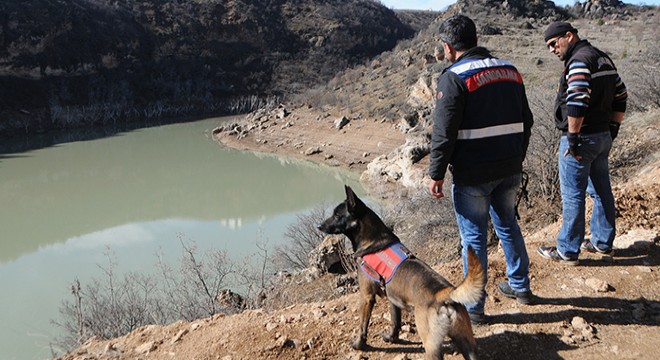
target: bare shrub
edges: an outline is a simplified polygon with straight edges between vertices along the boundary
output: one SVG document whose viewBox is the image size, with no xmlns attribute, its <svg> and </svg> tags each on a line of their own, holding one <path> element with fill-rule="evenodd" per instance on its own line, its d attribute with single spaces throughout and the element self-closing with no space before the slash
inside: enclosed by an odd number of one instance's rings
<svg viewBox="0 0 660 360">
<path fill-rule="evenodd" d="M 195 243 L 186 244 L 180 233 L 179 238 L 183 251 L 179 269 L 176 273 L 159 257 L 157 266 L 163 281 L 161 293 L 165 308 L 165 312 L 173 318 L 190 321 L 198 318 L 212 315 L 221 311 L 216 303 L 216 297 L 219 292 L 230 285 L 229 276 L 233 274 L 235 265 L 229 259 L 225 250 L 216 250 L 206 251 L 204 255 L 200 257 L 197 253 L 197 249 Z"/>
<path fill-rule="evenodd" d="M 234 277 L 236 266 L 229 260 L 225 251 L 217 250 L 207 251 L 200 257 L 195 244 L 186 244 L 180 236 L 183 251 L 180 268 L 175 271 L 159 257 L 157 267 L 160 271 L 160 275 L 147 275 L 135 272 L 129 272 L 119 278 L 115 272 L 117 263 L 113 253 L 108 249 L 105 254 L 108 262 L 105 266 L 99 265 L 104 275 L 100 278 L 93 278 L 90 284 L 83 286 L 75 279 L 70 290 L 74 300 L 63 300 L 59 310 L 61 320 L 52 322 L 63 330 L 62 335 L 54 340 L 54 344 L 66 350 L 80 345 L 93 336 L 105 339 L 119 337 L 147 324 L 165 324 L 178 320 L 189 321 L 219 313 L 227 313 L 235 310 L 223 308 L 216 300 L 218 294 L 224 289 L 236 286 Z"/>
<path fill-rule="evenodd" d="M 109 264 L 104 267 L 99 265 L 105 276 L 101 279 L 95 279 L 84 288 L 76 278 L 70 288 L 75 301 L 64 301 L 60 307 L 61 321 L 52 322 L 64 330 L 61 338 L 55 339 L 55 344 L 65 349 L 69 349 L 83 343 L 93 335 L 105 339 L 121 336 L 141 326 L 154 323 L 164 320 L 159 314 L 163 314 L 156 310 L 157 304 L 151 296 L 158 286 L 153 278 L 137 273 L 127 273 L 122 279 L 116 278 L 115 269 L 117 264 L 113 253 L 108 249 L 105 254 Z"/>
<path fill-rule="evenodd" d="M 236 282 L 238 288 L 242 289 L 244 293 L 246 301 L 243 307 L 252 309 L 261 307 L 268 291 L 274 287 L 276 278 L 271 275 L 278 271 L 268 252 L 268 241 L 262 237 L 261 231 L 257 244 L 259 252 L 248 256 L 242 263 L 238 265 L 235 272 Z M 241 310 L 243 309 L 225 309 L 225 311 Z M 251 264 L 258 264 L 258 267 Z"/>
<path fill-rule="evenodd" d="M 421 258 L 430 263 L 441 262 L 457 258 L 460 254 L 460 238 L 453 210 L 452 200 L 448 199 L 439 200 L 429 195 L 427 188 L 413 189 L 398 187 L 394 189 L 383 187 L 390 199 L 385 206 L 379 210 L 385 223 L 390 226 L 406 245 Z M 447 185 L 451 181 L 447 179 Z"/>
<path fill-rule="evenodd" d="M 628 91 L 628 103 L 627 110 L 641 112 L 648 111 L 655 108 L 660 108 L 660 67 L 657 63 L 637 62 L 629 65 L 621 75 Z M 655 57 L 660 56 L 660 51 L 656 50 Z"/>
<path fill-rule="evenodd" d="M 554 116 L 552 108 L 553 104 L 549 99 L 553 99 L 554 95 L 550 89 L 538 87 L 528 90 L 528 98 L 535 120 L 524 166 L 529 176 L 529 186 L 528 191 L 532 199 L 539 198 L 553 201 L 557 199 L 559 194 L 559 182 L 557 162 L 557 155 L 561 133 L 554 127 Z"/>
<path fill-rule="evenodd" d="M 310 89 L 294 96 L 294 100 L 296 103 L 307 104 L 317 108 L 320 108 L 325 105 L 332 104 L 333 100 L 328 101 L 323 99 L 326 98 L 326 94 L 328 91 L 326 87 L 322 85 Z"/>
<path fill-rule="evenodd" d="M 324 205 L 319 205 L 308 212 L 297 216 L 296 222 L 288 226 L 284 235 L 289 241 L 285 244 L 275 248 L 275 253 L 274 257 L 278 268 L 283 269 L 301 270 L 308 267 L 308 254 L 321 243 L 325 235 L 317 228 L 329 213 L 326 209 Z"/>
</svg>

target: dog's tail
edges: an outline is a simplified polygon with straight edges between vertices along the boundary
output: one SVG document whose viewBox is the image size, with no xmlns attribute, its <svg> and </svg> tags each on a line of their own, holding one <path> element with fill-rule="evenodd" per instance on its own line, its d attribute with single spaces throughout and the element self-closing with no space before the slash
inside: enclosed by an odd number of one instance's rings
<svg viewBox="0 0 660 360">
<path fill-rule="evenodd" d="M 454 301 L 463 304 L 472 304 L 478 302 L 481 298 L 485 283 L 484 282 L 484 270 L 477 256 L 472 248 L 468 246 L 467 253 L 468 273 L 460 285 L 458 285 L 450 295 L 450 298 Z"/>
</svg>

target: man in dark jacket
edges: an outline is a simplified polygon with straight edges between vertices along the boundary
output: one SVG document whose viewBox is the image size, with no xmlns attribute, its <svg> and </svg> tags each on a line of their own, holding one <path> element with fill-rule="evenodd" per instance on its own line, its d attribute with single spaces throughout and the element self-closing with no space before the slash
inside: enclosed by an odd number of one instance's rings
<svg viewBox="0 0 660 360">
<path fill-rule="evenodd" d="M 563 223 L 557 239 L 557 246 L 540 246 L 538 251 L 543 257 L 570 265 L 577 265 L 580 251 L 604 254 L 611 254 L 615 234 L 615 205 L 609 177 L 608 158 L 613 139 L 617 136 L 626 109 L 627 91 L 611 59 L 606 54 L 594 47 L 587 41 L 579 38 L 577 29 L 567 22 L 554 22 L 546 29 L 544 38 L 548 49 L 564 61 L 564 69 L 561 76 L 559 89 L 555 102 L 555 126 L 562 131 L 558 161 L 563 213 Z M 585 193 L 589 193 L 594 203 L 590 224 L 591 240 L 585 240 Z"/>
<path fill-rule="evenodd" d="M 466 16 L 456 15 L 445 20 L 440 26 L 439 31 L 445 58 L 452 63 L 439 78 L 435 108 L 429 174 L 432 180 L 429 185 L 430 193 L 437 198 L 444 197 L 442 189 L 447 168 L 453 173 L 452 193 L 455 212 L 462 241 L 464 272 L 467 272 L 467 246 L 473 247 L 484 269 L 487 269 L 487 240 L 489 213 L 502 246 L 506 260 L 508 280 L 499 284 L 498 289 L 504 295 L 527 305 L 534 299 L 530 289 L 528 255 L 515 213 L 516 194 L 521 182 L 522 165 L 529 141 L 533 119 L 526 96 L 521 76 L 517 70 L 510 62 L 493 57 L 487 49 L 478 46 L 475 23 Z M 485 291 L 479 303 L 466 306 L 472 320 L 476 324 L 485 322 L 484 306 L 486 296 Z"/>
</svg>

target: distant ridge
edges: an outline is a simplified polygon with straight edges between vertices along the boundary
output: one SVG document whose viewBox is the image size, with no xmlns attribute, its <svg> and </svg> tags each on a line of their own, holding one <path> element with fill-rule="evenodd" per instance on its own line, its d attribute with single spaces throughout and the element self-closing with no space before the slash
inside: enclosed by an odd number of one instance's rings
<svg viewBox="0 0 660 360">
<path fill-rule="evenodd" d="M 50 130 L 166 116 L 188 116 L 198 114 L 219 114 L 248 110 L 259 103 L 252 97 L 282 96 L 326 81 L 341 70 L 393 48 L 399 40 L 412 37 L 415 30 L 401 22 L 394 12 L 374 1 L 364 0 L 232 0 L 225 1 L 75 0 L 56 2 L 45 0 L 3 0 L 0 6 L 0 135 L 41 132 Z"/>
</svg>

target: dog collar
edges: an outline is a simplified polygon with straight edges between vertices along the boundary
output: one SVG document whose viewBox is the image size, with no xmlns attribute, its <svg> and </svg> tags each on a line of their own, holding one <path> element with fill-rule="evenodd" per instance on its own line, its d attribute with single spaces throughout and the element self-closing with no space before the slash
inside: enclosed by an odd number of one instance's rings
<svg viewBox="0 0 660 360">
<path fill-rule="evenodd" d="M 373 280 L 383 285 L 387 284 L 395 274 L 400 264 L 405 260 L 412 256 L 411 252 L 401 243 L 396 243 L 384 249 L 377 252 L 364 255 L 360 264 L 362 271 Z"/>
</svg>

